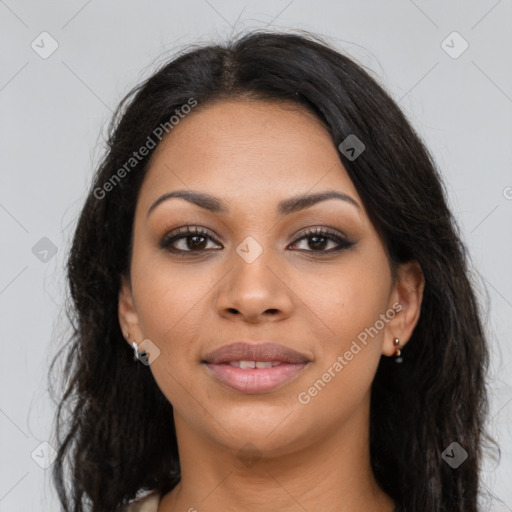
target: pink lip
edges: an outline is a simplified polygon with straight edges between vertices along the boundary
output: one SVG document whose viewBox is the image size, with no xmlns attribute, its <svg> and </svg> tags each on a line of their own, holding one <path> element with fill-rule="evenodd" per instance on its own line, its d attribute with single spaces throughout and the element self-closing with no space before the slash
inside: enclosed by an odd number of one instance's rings
<svg viewBox="0 0 512 512">
<path fill-rule="evenodd" d="M 284 363 L 278 366 L 272 368 L 258 369 L 243 369 L 223 363 L 221 364 L 207 364 L 207 366 L 214 376 L 226 385 L 238 391 L 248 394 L 254 394 L 267 392 L 283 385 L 301 372 L 308 363 L 295 363 L 297 364 Z"/>
<path fill-rule="evenodd" d="M 282 386 L 300 373 L 310 361 L 305 355 L 281 345 L 272 343 L 265 343 L 251 344 L 242 342 L 227 345 L 207 354 L 202 361 L 207 367 L 213 376 L 229 387 L 246 394 L 254 394 L 267 392 Z M 271 368 L 256 368 L 244 369 L 228 364 L 233 361 L 263 361 L 280 362 L 280 364 Z"/>
</svg>

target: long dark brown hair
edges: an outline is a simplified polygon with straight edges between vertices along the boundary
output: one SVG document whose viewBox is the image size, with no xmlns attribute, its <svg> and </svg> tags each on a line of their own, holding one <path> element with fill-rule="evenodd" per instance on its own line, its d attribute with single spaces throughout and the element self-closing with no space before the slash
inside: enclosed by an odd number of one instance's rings
<svg viewBox="0 0 512 512">
<path fill-rule="evenodd" d="M 468 259 L 456 222 L 448 208 L 445 191 L 431 155 L 395 102 L 367 71 L 317 36 L 298 31 L 286 34 L 255 30 L 222 44 L 188 47 L 133 90 L 119 104 L 109 130 L 106 154 L 99 165 L 77 225 L 67 263 L 70 298 L 67 313 L 73 328 L 71 337 L 55 357 L 49 374 L 58 360 L 65 364 L 63 390 L 59 396 L 55 430 L 59 453 L 51 473 L 64 511 L 112 512 L 121 510 L 141 489 L 168 493 L 180 481 L 180 467 L 171 406 L 146 366 L 136 363 L 120 329 L 117 310 L 121 276 L 129 277 L 134 212 L 141 183 L 154 147 L 135 164 L 126 162 L 164 125 L 170 132 L 169 119 L 193 99 L 199 108 L 213 101 L 249 96 L 255 99 L 291 101 L 314 112 L 328 129 L 336 146 L 353 133 L 365 144 L 365 151 L 354 161 L 340 151 L 339 156 L 361 198 L 371 220 L 385 242 L 393 268 L 406 261 L 418 260 L 426 280 L 419 322 L 403 352 L 404 364 L 390 366 L 390 358 L 382 357 L 372 387 L 370 435 L 371 464 L 376 478 L 383 490 L 409 512 L 476 512 L 487 402 L 485 385 L 488 356 L 474 284 L 470 280 Z M 454 441 L 468 453 L 468 458 L 455 470 L 442 458 L 442 452 Z"/>
</svg>

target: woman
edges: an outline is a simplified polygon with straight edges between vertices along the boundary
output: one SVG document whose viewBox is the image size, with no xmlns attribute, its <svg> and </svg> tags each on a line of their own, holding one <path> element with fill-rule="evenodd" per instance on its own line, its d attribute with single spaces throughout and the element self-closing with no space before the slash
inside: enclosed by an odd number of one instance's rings
<svg viewBox="0 0 512 512">
<path fill-rule="evenodd" d="M 67 267 L 75 329 L 67 362 L 67 387 L 58 409 L 59 450 L 53 476 L 63 507 L 75 511 L 143 510 L 152 512 L 240 510 L 251 511 L 476 511 L 486 409 L 485 374 L 488 356 L 476 298 L 469 279 L 465 252 L 431 156 L 396 104 L 366 71 L 313 35 L 253 32 L 227 44 L 191 48 L 167 64 L 123 99 L 113 122 L 107 149 L 79 219 Z M 72 481 L 69 494 L 65 490 L 65 461 L 69 458 Z M 64 406 L 71 405 L 70 419 L 62 420 Z"/>
</svg>

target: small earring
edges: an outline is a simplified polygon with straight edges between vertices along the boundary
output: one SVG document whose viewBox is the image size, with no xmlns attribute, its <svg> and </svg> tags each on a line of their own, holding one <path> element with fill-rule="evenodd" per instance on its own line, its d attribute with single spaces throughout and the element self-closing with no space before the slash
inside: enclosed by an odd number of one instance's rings
<svg viewBox="0 0 512 512">
<path fill-rule="evenodd" d="M 394 355 L 394 361 L 397 363 L 402 363 L 403 361 L 403 356 L 401 355 L 401 351 L 399 339 L 398 338 L 394 338 L 393 342 L 396 348 Z"/>
<path fill-rule="evenodd" d="M 144 363 L 142 364 L 148 365 L 149 363 L 149 355 L 145 349 L 141 352 L 139 352 L 137 343 L 133 340 L 132 345 L 132 346 L 134 350 L 134 361 L 140 361 Z"/>
<path fill-rule="evenodd" d="M 139 360 L 139 355 L 137 343 L 134 341 L 132 342 L 132 346 L 134 349 L 134 361 L 135 361 Z"/>
</svg>

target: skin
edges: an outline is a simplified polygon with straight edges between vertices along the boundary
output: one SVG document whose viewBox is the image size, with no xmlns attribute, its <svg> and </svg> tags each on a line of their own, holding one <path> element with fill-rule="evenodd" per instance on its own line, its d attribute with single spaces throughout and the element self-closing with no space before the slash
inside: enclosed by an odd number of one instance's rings
<svg viewBox="0 0 512 512">
<path fill-rule="evenodd" d="M 370 387 L 381 357 L 395 354 L 394 337 L 405 346 L 418 320 L 425 281 L 418 264 L 413 261 L 398 267 L 398 279 L 393 281 L 387 254 L 342 163 L 330 135 L 318 119 L 301 107 L 281 102 L 230 100 L 199 107 L 180 122 L 155 150 L 136 205 L 131 281 L 124 280 L 119 295 L 119 320 L 128 343 L 150 339 L 161 353 L 148 367 L 161 390 L 173 406 L 183 481 L 162 499 L 157 512 L 192 511 L 287 511 L 393 512 L 394 502 L 378 485 L 371 471 L 369 449 L 369 421 Z M 238 340 L 260 340 L 276 342 L 306 354 L 311 361 L 294 380 L 271 392 L 249 395 L 228 388 L 211 376 L 200 360 L 207 352 Z M 298 401 L 298 394 L 308 390 L 350 347 L 354 339 L 397 302 L 403 307 L 335 377 L 305 405 Z M 288 215 L 277 214 L 277 203 L 294 195 L 332 190 L 351 196 L 359 207 L 338 199 L 329 199 Z M 216 195 L 230 212 L 212 213 L 179 197 L 163 201 L 148 215 L 148 209 L 164 193 L 189 189 Z M 174 247 L 187 252 L 180 256 L 158 246 L 164 236 L 188 224 L 208 229 L 213 238 L 199 239 L 201 252 L 186 238 L 174 242 Z M 329 252 L 339 244 L 328 239 L 322 244 L 300 233 L 305 228 L 328 227 L 356 243 L 350 248 Z M 263 250 L 260 256 L 249 264 L 235 250 L 248 235 L 254 238 Z M 252 442 L 255 463 L 243 463 L 241 448 Z"/>
</svg>

